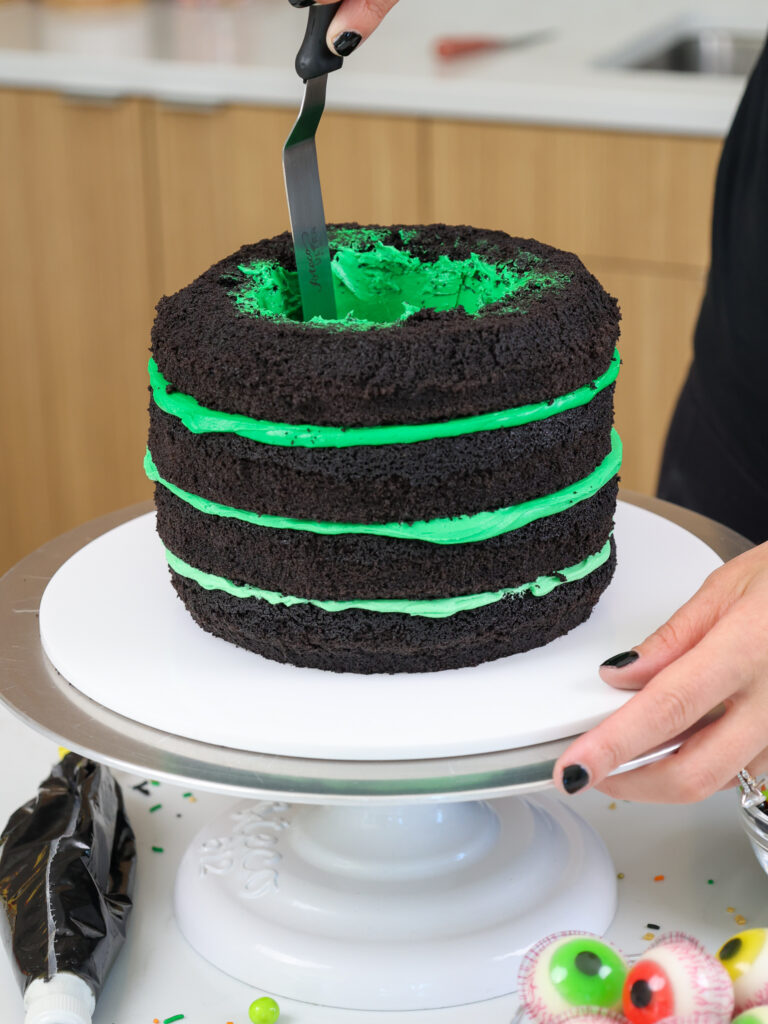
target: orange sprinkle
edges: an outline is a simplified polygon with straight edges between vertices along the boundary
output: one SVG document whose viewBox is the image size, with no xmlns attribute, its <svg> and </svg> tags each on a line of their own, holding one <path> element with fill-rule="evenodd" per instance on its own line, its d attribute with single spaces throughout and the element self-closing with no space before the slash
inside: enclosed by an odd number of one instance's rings
<svg viewBox="0 0 768 1024">
<path fill-rule="evenodd" d="M 645 941 L 649 941 L 653 940 L 656 936 L 653 932 L 646 932 L 642 937 Z"/>
<path fill-rule="evenodd" d="M 734 919 L 736 924 L 738 925 L 742 925 L 746 924 L 746 918 L 742 915 L 737 915 Z"/>
<path fill-rule="evenodd" d="M 160 1024 L 159 1020 L 160 1019 L 157 1018 L 153 1019 L 153 1024 Z"/>
<path fill-rule="evenodd" d="M 735 908 L 731 907 L 727 907 L 726 910 L 727 913 L 731 914 L 735 913 Z"/>
<path fill-rule="evenodd" d="M 617 805 L 616 804 L 615 802 L 611 802 L 608 807 L 608 809 L 613 810 L 615 810 Z"/>
<path fill-rule="evenodd" d="M 623 872 L 619 872 L 617 875 L 618 880 L 619 879 L 623 879 L 625 878 L 625 874 Z"/>
<path fill-rule="evenodd" d="M 659 874 L 661 875 L 654 876 L 653 881 L 655 882 L 659 882 L 665 880 L 665 876 L 663 874 Z"/>
</svg>

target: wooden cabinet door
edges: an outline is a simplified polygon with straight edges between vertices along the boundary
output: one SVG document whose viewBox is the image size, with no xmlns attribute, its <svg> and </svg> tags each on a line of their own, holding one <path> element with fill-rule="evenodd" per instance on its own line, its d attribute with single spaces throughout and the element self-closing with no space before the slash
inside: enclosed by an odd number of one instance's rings
<svg viewBox="0 0 768 1024">
<path fill-rule="evenodd" d="M 156 289 L 152 287 L 144 179 L 141 101 L 93 103 L 45 93 L 0 90 L 0 434 L 0 481 L 0 571 L 42 542 L 88 519 L 150 496 L 142 468 L 146 434 L 146 360 Z"/>
</svg>

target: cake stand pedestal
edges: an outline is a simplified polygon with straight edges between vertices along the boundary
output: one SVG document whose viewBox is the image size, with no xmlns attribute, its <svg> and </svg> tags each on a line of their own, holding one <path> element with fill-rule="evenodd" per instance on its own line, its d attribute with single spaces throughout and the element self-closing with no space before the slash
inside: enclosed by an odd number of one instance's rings
<svg viewBox="0 0 768 1024">
<path fill-rule="evenodd" d="M 489 999 L 513 991 L 521 954 L 539 936 L 569 928 L 605 933 L 617 906 L 615 872 L 601 839 L 580 817 L 554 799 L 511 799 L 423 805 L 319 807 L 268 801 L 246 801 L 205 828 L 185 853 L 177 878 L 174 909 L 181 931 L 199 953 L 226 972 L 266 990 L 303 1001 L 353 1009 L 406 1010 L 444 1007 Z"/>
<path fill-rule="evenodd" d="M 598 835 L 558 799 L 529 795 L 550 785 L 552 765 L 572 737 L 473 754 L 388 760 L 339 759 L 255 753 L 176 735 L 124 716 L 79 691 L 58 672 L 42 650 L 36 618 L 44 588 L 62 564 L 88 542 L 147 510 L 144 505 L 96 521 L 53 541 L 24 560 L 0 581 L 1 696 L 5 704 L 32 727 L 99 761 L 154 778 L 251 798 L 205 828 L 188 848 L 178 872 L 175 906 L 179 925 L 192 946 L 221 969 L 261 989 L 309 1002 L 358 1009 L 426 1009 L 479 1001 L 513 990 L 520 956 L 544 933 L 571 928 L 604 933 L 613 916 L 616 898 L 614 869 Z M 631 498 L 700 537 L 724 559 L 749 547 L 743 539 L 707 520 L 659 502 Z M 623 767 L 629 769 L 670 753 L 680 738 Z"/>
</svg>

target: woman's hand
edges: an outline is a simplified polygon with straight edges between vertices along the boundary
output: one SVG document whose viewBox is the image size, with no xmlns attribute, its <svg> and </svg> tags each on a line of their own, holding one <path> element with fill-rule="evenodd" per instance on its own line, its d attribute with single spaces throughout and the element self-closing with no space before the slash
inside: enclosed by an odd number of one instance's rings
<svg viewBox="0 0 768 1024">
<path fill-rule="evenodd" d="M 639 691 L 629 702 L 596 727 L 577 739 L 555 764 L 554 782 L 566 792 L 576 792 L 590 786 L 621 799 L 674 803 L 696 801 L 734 783 L 737 771 L 746 767 L 755 777 L 768 772 L 768 542 L 725 564 L 710 575 L 698 592 L 663 626 L 632 651 L 612 657 L 599 669 L 602 679 L 614 687 Z M 608 778 L 616 767 L 684 731 L 721 703 L 727 708 L 724 715 L 695 734 L 675 754 L 649 766 Z"/>
<path fill-rule="evenodd" d="M 352 53 L 362 41 L 368 38 L 381 22 L 385 16 L 396 4 L 398 0 L 344 0 L 329 28 L 327 35 L 327 47 L 340 56 L 345 57 Z M 336 0 L 289 0 L 293 5 L 299 7 L 308 7 L 315 3 L 328 4 Z"/>
</svg>

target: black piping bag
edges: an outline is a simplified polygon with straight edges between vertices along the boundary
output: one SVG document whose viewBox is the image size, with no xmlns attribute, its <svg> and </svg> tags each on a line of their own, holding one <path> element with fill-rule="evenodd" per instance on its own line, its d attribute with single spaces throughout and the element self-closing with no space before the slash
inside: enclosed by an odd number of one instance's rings
<svg viewBox="0 0 768 1024">
<path fill-rule="evenodd" d="M 126 816 L 121 790 L 108 769 L 72 752 L 54 767 L 34 798 L 14 812 L 0 837 L 0 926 L 24 994 L 25 1024 L 91 1024 L 95 1001 L 124 940 L 131 909 L 136 859 L 135 837 Z"/>
</svg>

